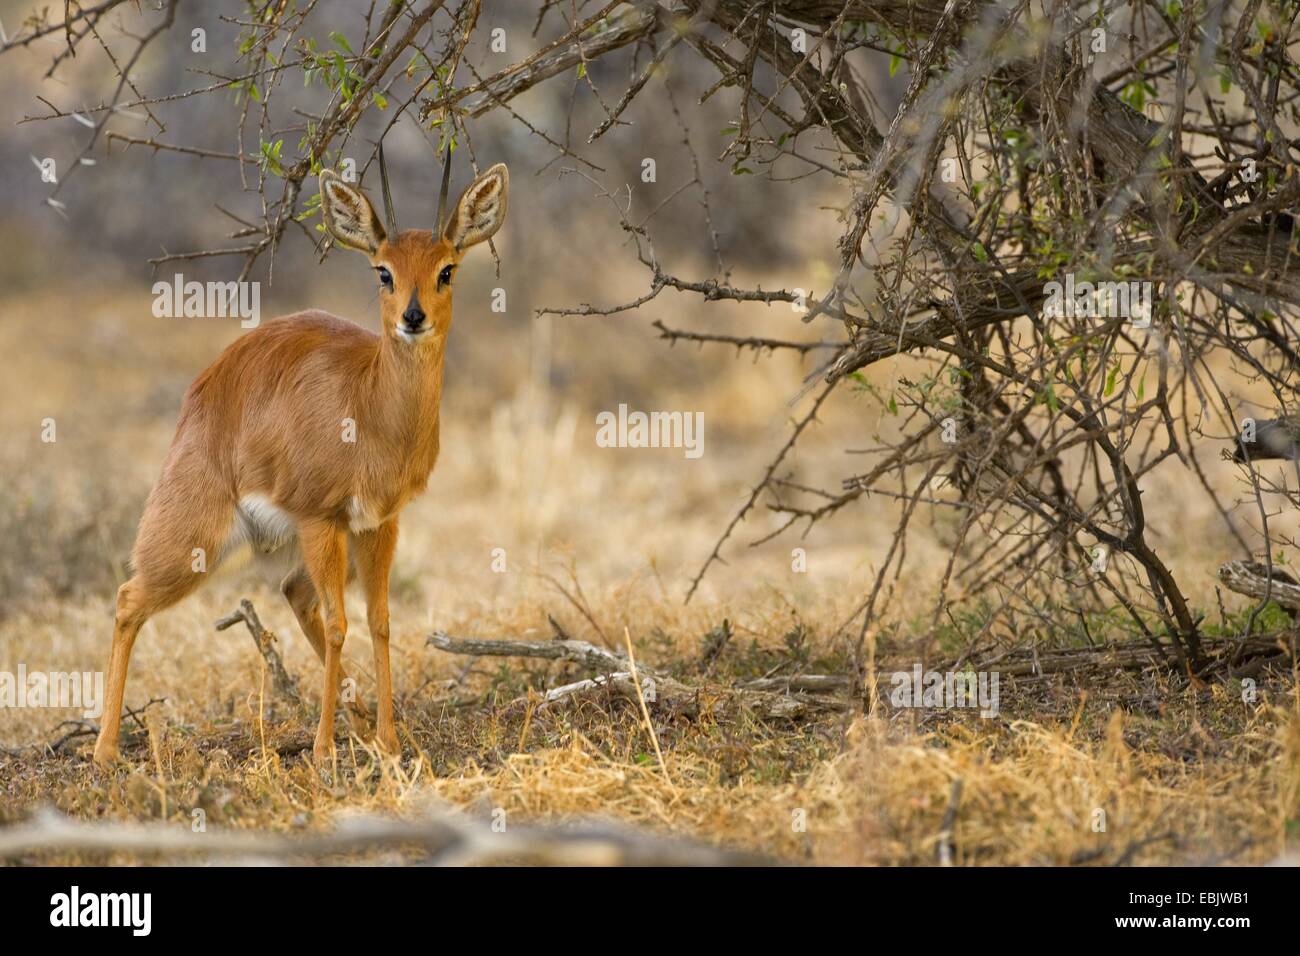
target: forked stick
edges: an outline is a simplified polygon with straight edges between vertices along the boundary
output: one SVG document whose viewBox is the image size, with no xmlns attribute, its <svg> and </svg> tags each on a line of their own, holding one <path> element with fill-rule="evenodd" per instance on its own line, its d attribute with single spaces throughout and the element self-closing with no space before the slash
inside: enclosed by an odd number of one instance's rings
<svg viewBox="0 0 1300 956">
<path fill-rule="evenodd" d="M 241 621 L 245 623 L 259 651 L 270 671 L 275 689 L 280 695 L 296 706 L 300 704 L 301 700 L 296 683 L 286 668 L 277 647 L 274 633 L 264 628 L 251 602 L 247 599 L 242 599 L 238 610 L 218 620 L 215 625 L 217 631 L 223 631 Z"/>
</svg>

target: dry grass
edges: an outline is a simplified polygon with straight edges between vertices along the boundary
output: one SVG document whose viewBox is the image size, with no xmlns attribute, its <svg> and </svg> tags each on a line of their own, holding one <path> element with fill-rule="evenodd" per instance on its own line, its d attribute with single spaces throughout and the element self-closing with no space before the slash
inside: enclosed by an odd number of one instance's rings
<svg viewBox="0 0 1300 956">
<path fill-rule="evenodd" d="M 526 715 L 474 697 L 403 702 L 404 762 L 382 760 L 355 738 L 342 745 L 337 785 L 324 786 L 304 759 L 311 742 L 307 715 L 189 727 L 151 718 L 127 746 L 135 770 L 110 777 L 96 776 L 79 757 L 24 755 L 5 766 L 7 816 L 17 807 L 48 800 L 75 816 L 167 820 L 187 827 L 201 808 L 210 825 L 283 830 L 323 826 L 348 813 L 379 812 L 416 816 L 431 804 L 456 806 L 486 818 L 499 807 L 513 821 L 605 816 L 726 845 L 751 848 L 784 860 L 829 864 L 933 864 L 941 825 L 956 779 L 964 784 L 953 833 L 954 862 L 981 865 L 1265 862 L 1284 852 L 1300 799 L 1300 706 L 1286 698 L 1248 714 L 1218 689 L 1171 702 L 1165 713 L 1151 718 L 1076 695 L 1076 713 L 1031 720 L 952 721 L 920 733 L 904 719 L 863 718 L 784 727 L 701 722 L 659 725 L 670 783 L 665 781 L 633 706 L 591 701 L 572 711 Z M 1098 810 L 1104 811 L 1105 831 L 1095 829 Z"/>
<path fill-rule="evenodd" d="M 600 699 L 542 714 L 510 703 L 536 690 L 587 675 L 562 664 L 446 658 L 423 644 L 432 626 L 468 636 L 548 637 L 550 615 L 574 637 L 617 644 L 627 626 L 639 660 L 695 683 L 716 684 L 767 674 L 842 669 L 848 642 L 835 632 L 891 538 L 895 504 L 875 499 L 805 539 L 742 547 L 771 526 L 761 514 L 691 605 L 680 604 L 686 583 L 785 431 L 786 403 L 806 369 L 791 360 L 756 366 L 710 350 L 696 356 L 697 381 L 668 366 L 643 323 L 502 327 L 461 320 L 444 412 L 444 455 L 427 494 L 407 511 L 393 581 L 394 671 L 405 760 L 388 763 L 342 732 L 338 782 L 325 786 L 305 762 L 314 714 L 273 705 L 253 643 L 240 631 L 213 632 L 213 621 L 250 596 L 313 705 L 321 672 L 272 584 L 233 572 L 145 627 L 133 656 L 128 705 L 161 699 L 127 728 L 128 773 L 96 776 L 73 744 L 54 756 L 41 751 L 72 712 L 0 709 L 0 820 L 49 802 L 76 816 L 171 820 L 186 826 L 201 808 L 212 825 L 280 829 L 325 826 L 341 814 L 374 810 L 415 815 L 432 800 L 480 812 L 500 806 L 514 820 L 606 815 L 796 861 L 851 864 L 931 863 L 955 779 L 964 784 L 953 838 L 957 864 L 1261 862 L 1285 852 L 1300 814 L 1300 711 L 1291 674 L 1261 680 L 1259 704 L 1244 706 L 1235 687 L 1219 684 L 1175 692 L 1157 675 L 1118 678 L 1084 692 L 1066 680 L 1004 682 L 998 719 L 914 713 L 767 724 L 743 716 L 657 722 L 667 780 L 635 706 Z M 151 325 L 147 298 L 103 294 L 74 305 L 60 294 L 8 303 L 0 347 L 25 359 L 0 385 L 7 441 L 0 467 L 8 493 L 0 505 L 0 670 L 100 670 L 108 647 L 112 596 L 140 506 L 162 460 L 183 386 L 237 330 L 222 325 Z M 1202 607 L 1214 607 L 1213 570 L 1232 545 L 1208 508 L 1179 493 L 1180 475 L 1155 474 L 1147 498 L 1152 526 L 1199 529 L 1167 554 Z M 595 447 L 593 413 L 618 404 L 706 412 L 708 452 L 696 463 L 672 451 L 615 451 Z M 847 396 L 827 413 L 794 464 L 799 481 L 834 483 L 845 469 L 840 450 L 893 426 L 875 403 Z M 900 591 L 879 628 L 881 660 L 909 666 L 918 654 L 907 629 L 943 561 L 945 518 L 930 518 L 933 541 L 914 544 Z M 360 602 L 353 596 L 347 661 L 369 697 L 369 650 Z M 734 636 L 706 674 L 700 659 L 704 636 L 728 619 Z M 339 294 L 337 310 L 367 316 L 368 302 Z M 809 574 L 791 572 L 790 547 L 808 549 Z M 75 328 L 45 319 L 56 306 L 82 316 Z M 40 420 L 57 419 L 59 442 L 39 442 Z M 1212 481 L 1236 480 L 1229 465 L 1209 461 Z M 492 572 L 492 548 L 506 550 L 508 573 Z M 1094 831 L 1095 810 L 1105 810 L 1106 831 Z"/>
</svg>

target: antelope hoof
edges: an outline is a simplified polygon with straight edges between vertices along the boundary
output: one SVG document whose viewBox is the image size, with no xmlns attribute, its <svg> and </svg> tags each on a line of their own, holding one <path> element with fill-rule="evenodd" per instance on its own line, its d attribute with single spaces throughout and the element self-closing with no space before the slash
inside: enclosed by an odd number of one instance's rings
<svg viewBox="0 0 1300 956">
<path fill-rule="evenodd" d="M 97 744 L 93 753 L 92 761 L 98 770 L 105 771 L 115 769 L 125 763 L 120 754 L 117 746 Z"/>
<path fill-rule="evenodd" d="M 313 747 L 313 762 L 317 769 L 323 771 L 328 770 L 332 767 L 334 755 L 333 744 L 333 740 L 323 740 L 317 739 Z"/>
<path fill-rule="evenodd" d="M 381 728 L 377 730 L 375 738 L 376 742 L 381 750 L 389 756 L 400 756 L 401 749 L 395 729 L 391 726 L 385 728 Z"/>
</svg>

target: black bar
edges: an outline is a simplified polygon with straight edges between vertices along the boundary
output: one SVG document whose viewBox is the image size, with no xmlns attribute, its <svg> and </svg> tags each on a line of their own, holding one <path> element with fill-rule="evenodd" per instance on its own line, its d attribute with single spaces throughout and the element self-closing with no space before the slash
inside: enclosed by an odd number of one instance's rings
<svg viewBox="0 0 1300 956">
<path fill-rule="evenodd" d="M 632 933 L 699 944 L 713 938 L 731 945 L 749 937 L 768 944 L 787 936 L 807 950 L 846 935 L 874 948 L 893 939 L 904 945 L 1016 941 L 1122 939 L 1183 941 L 1197 936 L 1228 944 L 1292 930 L 1296 871 L 1284 868 L 1186 869 L 869 869 L 586 870 L 383 868 L 88 867 L 84 868 L 0 868 L 0 910 L 6 935 L 96 936 L 131 945 L 138 941 L 229 943 L 377 942 L 381 935 L 433 934 L 428 939 L 452 941 L 468 931 L 493 946 L 496 932 L 573 946 L 589 935 Z M 86 918 L 100 905 L 98 894 L 148 894 L 148 935 L 143 934 L 144 896 L 111 927 L 51 925 L 68 919 L 74 886 Z M 1154 921 L 1148 925 L 1119 925 L 1133 919 Z M 1247 925 L 1223 925 L 1243 918 Z"/>
</svg>

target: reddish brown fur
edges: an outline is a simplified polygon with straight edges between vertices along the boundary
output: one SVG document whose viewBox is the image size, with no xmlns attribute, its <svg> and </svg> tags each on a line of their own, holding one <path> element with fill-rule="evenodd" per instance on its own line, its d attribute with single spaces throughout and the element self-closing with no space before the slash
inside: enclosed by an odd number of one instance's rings
<svg viewBox="0 0 1300 956">
<path fill-rule="evenodd" d="M 250 494 L 266 499 L 294 521 L 303 565 L 286 576 L 282 589 L 303 629 L 325 664 L 325 688 L 314 756 L 322 762 L 332 754 L 334 705 L 342 672 L 339 659 L 347 625 L 342 603 L 350 556 L 361 579 L 374 649 L 379 702 L 377 738 L 389 752 L 397 750 L 388 662 L 388 577 L 397 536 L 397 515 L 405 503 L 425 488 L 439 452 L 439 413 L 446 339 L 452 318 L 451 284 L 438 288 L 439 271 L 460 262 L 465 250 L 426 230 L 404 232 L 389 240 L 375 221 L 371 226 L 378 240 L 369 258 L 392 272 L 393 289 L 380 291 L 382 330 L 379 336 L 343 319 L 313 309 L 271 321 L 231 344 L 189 388 L 161 477 L 149 496 L 133 552 L 134 575 L 119 591 L 104 717 L 94 759 L 102 764 L 115 759 L 125 677 L 132 644 L 144 620 L 194 591 L 206 576 L 193 570 L 194 549 L 201 549 L 214 568 L 236 529 L 237 505 Z M 414 291 L 425 314 L 424 332 L 412 340 L 399 334 L 399 323 Z M 475 218 L 463 206 L 485 175 L 467 191 L 456 211 L 463 220 Z M 500 168 L 500 216 L 504 216 L 505 168 Z M 355 442 L 344 441 L 345 420 L 351 420 Z M 358 500 L 365 514 L 349 511 Z"/>
</svg>

